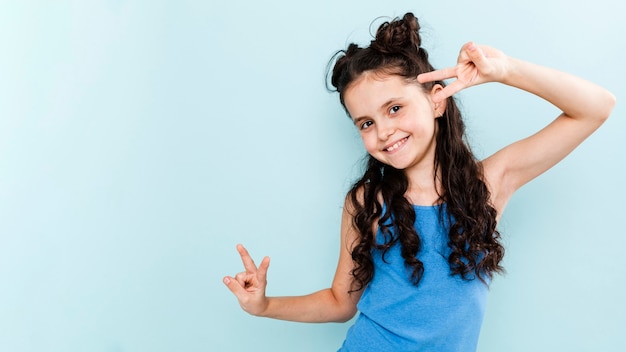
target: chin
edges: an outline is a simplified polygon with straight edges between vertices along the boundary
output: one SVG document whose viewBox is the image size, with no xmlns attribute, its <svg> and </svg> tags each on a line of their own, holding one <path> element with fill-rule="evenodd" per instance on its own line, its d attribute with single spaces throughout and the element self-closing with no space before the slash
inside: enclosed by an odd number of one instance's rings
<svg viewBox="0 0 626 352">
<path fill-rule="evenodd" d="M 405 163 L 384 163 L 387 165 L 399 170 L 403 170 L 407 168 L 409 166 Z"/>
</svg>

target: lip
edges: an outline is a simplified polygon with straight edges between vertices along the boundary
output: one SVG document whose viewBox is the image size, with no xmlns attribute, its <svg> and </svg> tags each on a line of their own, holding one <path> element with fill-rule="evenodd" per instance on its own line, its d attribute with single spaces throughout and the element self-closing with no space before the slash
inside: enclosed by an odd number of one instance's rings
<svg viewBox="0 0 626 352">
<path fill-rule="evenodd" d="M 405 144 L 409 137 L 408 136 L 403 138 L 402 138 L 391 143 L 390 143 L 383 148 L 383 151 L 389 153 L 393 153 L 397 151 L 402 148 Z"/>
</svg>

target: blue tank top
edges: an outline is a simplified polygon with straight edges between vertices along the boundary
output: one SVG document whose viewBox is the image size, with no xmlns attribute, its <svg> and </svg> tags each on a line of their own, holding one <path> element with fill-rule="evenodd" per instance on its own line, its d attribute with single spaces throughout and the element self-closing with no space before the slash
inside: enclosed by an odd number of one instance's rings
<svg viewBox="0 0 626 352">
<path fill-rule="evenodd" d="M 400 244 L 396 243 L 385 255 L 385 263 L 382 259 L 382 251 L 374 249 L 372 253 L 374 264 L 374 276 L 364 291 L 357 305 L 359 315 L 355 323 L 348 331 L 340 352 L 385 351 L 475 352 L 484 315 L 488 286 L 477 278 L 470 280 L 463 280 L 457 275 L 452 276 L 447 259 L 450 252 L 448 245 L 448 221 L 440 221 L 439 206 L 414 206 L 416 213 L 415 225 L 423 246 L 417 257 L 424 263 L 424 273 L 418 286 L 414 286 L 410 280 L 410 273 L 405 264 L 400 252 Z M 377 241 L 382 244 L 382 235 L 379 230 Z"/>
</svg>

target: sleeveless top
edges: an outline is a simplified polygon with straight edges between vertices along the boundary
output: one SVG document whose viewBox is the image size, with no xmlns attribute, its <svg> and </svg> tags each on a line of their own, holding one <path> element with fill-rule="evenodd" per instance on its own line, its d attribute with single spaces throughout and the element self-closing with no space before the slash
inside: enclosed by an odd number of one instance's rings
<svg viewBox="0 0 626 352">
<path fill-rule="evenodd" d="M 410 281 L 410 271 L 405 264 L 400 252 L 400 243 L 396 244 L 388 250 L 383 261 L 382 250 L 373 249 L 374 277 L 365 289 L 357 305 L 359 315 L 354 325 L 348 330 L 346 338 L 339 351 L 346 352 L 378 351 L 376 352 L 392 351 L 475 352 L 484 315 L 488 286 L 479 279 L 464 280 L 458 275 L 452 276 L 447 259 L 451 251 L 448 245 L 449 224 L 444 205 L 437 206 L 414 206 L 416 217 L 415 225 L 421 241 L 421 249 L 417 256 L 424 265 L 424 273 L 417 287 Z M 383 244 L 383 236 L 380 230 L 377 234 L 377 242 Z M 444 220 L 440 220 L 439 207 L 443 207 Z"/>
</svg>

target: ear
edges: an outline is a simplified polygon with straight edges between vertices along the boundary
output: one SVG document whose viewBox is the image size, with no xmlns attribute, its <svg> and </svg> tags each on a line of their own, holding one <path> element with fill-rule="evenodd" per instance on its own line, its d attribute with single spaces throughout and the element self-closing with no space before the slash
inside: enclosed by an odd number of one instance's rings
<svg viewBox="0 0 626 352">
<path fill-rule="evenodd" d="M 445 112 L 447 99 L 437 103 L 432 103 L 432 107 L 434 111 L 435 118 L 437 118 L 442 117 Z M 435 84 L 432 88 L 430 94 L 431 103 L 433 100 L 434 95 L 440 91 L 443 90 L 443 86 L 439 84 Z"/>
</svg>

